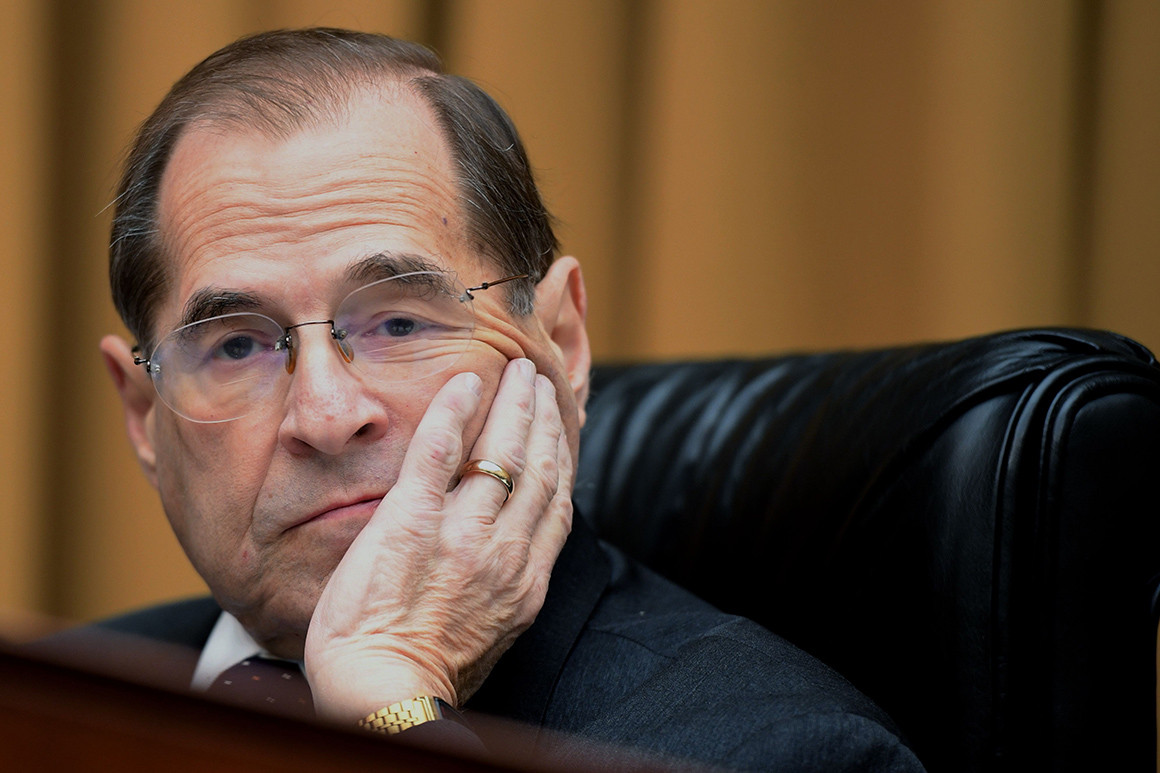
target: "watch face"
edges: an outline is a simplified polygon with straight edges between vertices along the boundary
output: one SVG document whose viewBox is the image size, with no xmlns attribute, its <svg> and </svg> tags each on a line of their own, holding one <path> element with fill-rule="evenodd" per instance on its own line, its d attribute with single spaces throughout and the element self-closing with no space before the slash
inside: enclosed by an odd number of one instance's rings
<svg viewBox="0 0 1160 773">
<path fill-rule="evenodd" d="M 434 700 L 434 707 L 437 718 L 449 720 L 462 725 L 470 729 L 470 726 L 463 714 L 453 706 L 441 698 L 436 697 Z"/>
</svg>

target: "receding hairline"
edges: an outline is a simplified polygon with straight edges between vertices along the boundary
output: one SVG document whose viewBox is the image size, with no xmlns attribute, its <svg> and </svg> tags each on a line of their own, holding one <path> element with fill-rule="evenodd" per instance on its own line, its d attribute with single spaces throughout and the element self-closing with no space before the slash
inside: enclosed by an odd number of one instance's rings
<svg viewBox="0 0 1160 773">
<path fill-rule="evenodd" d="M 430 102 L 421 91 L 411 85 L 411 79 L 386 75 L 376 82 L 366 80 L 354 83 L 345 92 L 328 95 L 327 105 L 312 118 L 282 123 L 275 127 L 263 122 L 256 125 L 239 112 L 222 119 L 210 110 L 204 116 L 185 124 L 175 140 L 160 177 L 155 214 L 156 244 L 171 287 L 179 269 L 179 248 L 174 242 L 172 189 L 175 161 L 187 147 L 188 140 L 200 133 L 215 135 L 228 142 L 231 137 L 250 137 L 277 144 L 289 142 L 306 133 L 339 130 L 355 120 L 359 111 L 383 108 L 388 110 L 418 108 L 420 122 L 428 128 L 441 149 L 444 162 L 442 172 L 453 194 L 448 201 L 455 208 L 457 239 L 468 240 L 467 212 L 458 192 L 456 160 L 449 141 Z M 476 259 L 495 264 L 495 259 L 480 253 Z"/>
<path fill-rule="evenodd" d="M 217 104 L 211 104 L 198 116 L 184 123 L 174 139 L 159 177 L 157 215 L 161 214 L 161 205 L 174 163 L 190 136 L 202 133 L 223 138 L 255 138 L 277 144 L 289 142 L 307 133 L 343 129 L 356 119 L 356 111 L 378 108 L 392 109 L 417 107 L 420 119 L 436 139 L 448 164 L 446 170 L 449 184 L 458 187 L 457 160 L 449 139 L 430 101 L 420 88 L 415 87 L 413 78 L 386 76 L 380 80 L 352 83 L 347 89 L 327 95 L 325 102 L 319 101 L 309 115 L 303 114 L 274 122 L 262 119 L 260 110 L 251 106 L 238 109 L 237 104 L 220 111 Z"/>
<path fill-rule="evenodd" d="M 442 77 L 440 72 L 423 68 L 382 66 L 378 70 L 351 66 L 350 72 L 338 70 L 332 73 L 287 77 L 259 74 L 247 75 L 246 79 L 212 88 L 183 125 L 174 141 L 174 148 L 188 132 L 203 130 L 237 133 L 256 133 L 270 139 L 289 139 L 305 130 L 339 125 L 350 116 L 351 109 L 365 99 L 384 102 L 404 97 L 414 98 L 434 118 L 433 107 L 417 83 L 420 79 Z"/>
<path fill-rule="evenodd" d="M 417 44 L 374 34 L 324 28 L 308 30 L 281 30 L 244 38 L 211 54 L 176 83 L 165 101 L 155 112 L 179 116 L 178 121 L 232 123 L 252 128 L 259 127 L 268 133 L 291 132 L 343 106 L 351 92 L 420 77 L 441 77 L 444 73 L 442 62 L 433 51 Z"/>
</svg>

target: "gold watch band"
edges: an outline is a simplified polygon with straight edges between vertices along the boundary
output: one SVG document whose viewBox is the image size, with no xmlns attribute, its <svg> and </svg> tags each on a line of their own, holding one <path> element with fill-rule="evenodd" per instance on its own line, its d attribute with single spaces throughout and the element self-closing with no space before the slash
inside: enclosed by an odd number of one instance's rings
<svg viewBox="0 0 1160 773">
<path fill-rule="evenodd" d="M 394 703 L 371 714 L 359 721 L 359 727 L 372 731 L 392 735 L 425 722 L 445 718 L 444 707 L 450 707 L 443 700 L 429 696 L 419 696 L 414 698 Z"/>
</svg>

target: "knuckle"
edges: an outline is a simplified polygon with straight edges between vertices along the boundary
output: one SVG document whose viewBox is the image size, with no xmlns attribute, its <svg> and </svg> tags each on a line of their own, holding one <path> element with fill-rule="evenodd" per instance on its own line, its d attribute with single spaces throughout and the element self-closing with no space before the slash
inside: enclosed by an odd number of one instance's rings
<svg viewBox="0 0 1160 773">
<path fill-rule="evenodd" d="M 522 474 L 528 463 L 526 450 L 522 445 L 514 444 L 503 455 L 507 460 L 510 465 L 510 469 L 513 474 Z"/>
<path fill-rule="evenodd" d="M 563 524 L 565 525 L 568 531 L 570 531 L 573 519 L 574 511 L 573 504 L 571 498 L 560 493 L 554 498 L 553 503 L 558 512 L 558 516 Z"/>
<path fill-rule="evenodd" d="M 514 538 L 506 543 L 503 548 L 496 552 L 492 557 L 487 568 L 487 572 L 499 580 L 504 587 L 518 587 L 523 584 L 523 580 L 528 564 L 529 542 L 521 538 Z"/>
<path fill-rule="evenodd" d="M 447 519 L 443 528 L 443 535 L 444 559 L 458 566 L 472 566 L 478 559 L 481 537 L 491 525 L 491 520 L 484 512 L 474 512 L 469 515 Z"/>
<path fill-rule="evenodd" d="M 536 615 L 546 599 L 550 576 L 548 572 L 541 571 L 529 572 L 523 585 L 523 596 L 527 603 L 532 617 Z"/>
<path fill-rule="evenodd" d="M 523 481 L 526 485 L 530 483 L 535 489 L 544 492 L 546 501 L 552 499 L 556 494 L 559 488 L 559 469 L 554 459 L 543 459 L 525 469 Z"/>
<path fill-rule="evenodd" d="M 428 459 L 437 463 L 443 463 L 450 459 L 457 459 L 461 453 L 462 440 L 460 434 L 453 428 L 444 424 L 440 424 L 425 429 L 423 448 Z"/>
</svg>

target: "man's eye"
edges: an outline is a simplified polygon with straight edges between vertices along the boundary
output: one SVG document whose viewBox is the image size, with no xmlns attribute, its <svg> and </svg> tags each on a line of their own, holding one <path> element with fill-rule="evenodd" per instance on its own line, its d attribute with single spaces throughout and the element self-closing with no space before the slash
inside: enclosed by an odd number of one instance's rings
<svg viewBox="0 0 1160 773">
<path fill-rule="evenodd" d="M 221 344 L 217 349 L 215 353 L 215 358 L 225 358 L 233 360 L 242 360 L 254 354 L 258 347 L 253 337 L 246 335 L 239 335 L 228 339 Z"/>
<path fill-rule="evenodd" d="M 410 335 L 418 331 L 420 327 L 419 323 L 415 320 L 411 318 L 401 317 L 394 317 L 381 321 L 377 327 L 377 332 L 392 337 L 402 337 Z"/>
</svg>

